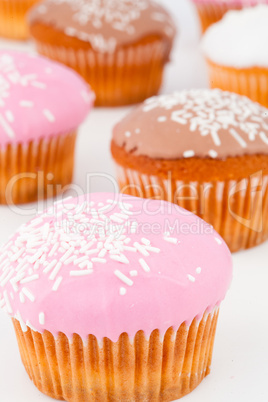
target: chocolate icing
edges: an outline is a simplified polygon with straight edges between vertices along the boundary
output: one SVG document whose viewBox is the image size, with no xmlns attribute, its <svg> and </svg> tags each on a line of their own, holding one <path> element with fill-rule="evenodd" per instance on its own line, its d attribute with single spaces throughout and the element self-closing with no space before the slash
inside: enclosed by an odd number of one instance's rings
<svg viewBox="0 0 268 402">
<path fill-rule="evenodd" d="M 41 23 L 50 25 L 59 30 L 64 31 L 66 35 L 74 37 L 86 42 L 89 42 L 94 49 L 100 52 L 114 52 L 118 47 L 133 43 L 149 35 L 159 35 L 165 38 L 172 44 L 176 31 L 174 23 L 168 12 L 160 5 L 150 0 L 45 0 L 33 8 L 29 15 L 29 19 L 30 25 L 37 23 Z"/>
<path fill-rule="evenodd" d="M 113 133 L 113 139 L 116 145 L 124 147 L 127 152 L 131 152 L 135 155 L 141 155 L 159 159 L 174 159 L 196 157 L 207 157 L 217 159 L 246 155 L 261 154 L 268 154 L 268 110 L 260 105 L 251 101 L 247 98 L 233 93 L 224 92 L 217 89 L 209 90 L 193 90 L 155 97 L 149 99 L 135 109 L 116 126 Z"/>
</svg>

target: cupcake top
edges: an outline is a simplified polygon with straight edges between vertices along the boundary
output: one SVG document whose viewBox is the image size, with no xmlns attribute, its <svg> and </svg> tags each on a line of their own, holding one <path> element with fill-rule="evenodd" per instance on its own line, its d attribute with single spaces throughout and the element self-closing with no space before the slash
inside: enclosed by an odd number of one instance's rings
<svg viewBox="0 0 268 402">
<path fill-rule="evenodd" d="M 242 7 L 253 6 L 259 4 L 263 4 L 261 3 L 267 4 L 267 0 L 192 0 L 196 3 L 216 3 L 233 6 L 244 6 Z"/>
<path fill-rule="evenodd" d="M 118 47 L 133 43 L 149 35 L 158 35 L 172 42 L 176 31 L 175 26 L 171 17 L 167 11 L 160 5 L 151 0 L 45 0 L 40 4 L 33 8 L 29 15 L 30 25 L 37 23 L 41 23 L 50 25 L 59 30 L 64 32 L 67 36 L 75 37 L 85 42 L 89 42 L 93 49 L 99 52 L 114 52 Z"/>
<path fill-rule="evenodd" d="M 195 157 L 224 159 L 228 157 L 249 154 L 268 154 L 268 110 L 245 97 L 216 89 L 212 90 L 201 89 L 178 92 L 168 95 L 164 95 L 148 99 L 129 114 L 113 129 L 113 140 L 116 145 L 123 148 L 128 152 L 134 155 L 140 155 L 158 159 L 174 159 Z"/>
<path fill-rule="evenodd" d="M 75 332 L 85 340 L 90 333 L 101 339 L 106 336 L 115 342 L 123 331 L 133 338 L 137 331 L 142 330 L 148 335 L 156 328 L 163 334 L 170 327 L 178 328 L 185 321 L 189 323 L 197 316 L 201 317 L 206 310 L 211 310 L 223 299 L 230 284 L 232 273 L 231 255 L 225 243 L 212 227 L 193 214 L 173 204 L 163 201 L 148 200 L 120 195 L 100 193 L 65 200 L 56 204 L 45 213 L 20 227 L 0 252 L 0 305 L 6 312 L 20 321 L 23 330 L 28 326 L 40 332 L 48 329 L 55 337 L 60 331 L 71 337 Z"/>
<path fill-rule="evenodd" d="M 94 95 L 87 84 L 72 70 L 45 58 L 21 52 L 0 50 L 0 145 L 11 143 L 20 143 L 54 135 L 65 134 L 76 129 L 88 113 L 94 100 Z"/>
<path fill-rule="evenodd" d="M 222 20 L 210 26 L 204 35 L 202 42 L 202 48 L 205 55 L 210 61 L 220 65 L 238 68 L 263 67 L 268 68 L 268 53 L 263 49 L 266 49 L 268 38 L 268 5 L 258 5 L 258 6 L 237 11 L 230 11 L 226 13 Z"/>
</svg>

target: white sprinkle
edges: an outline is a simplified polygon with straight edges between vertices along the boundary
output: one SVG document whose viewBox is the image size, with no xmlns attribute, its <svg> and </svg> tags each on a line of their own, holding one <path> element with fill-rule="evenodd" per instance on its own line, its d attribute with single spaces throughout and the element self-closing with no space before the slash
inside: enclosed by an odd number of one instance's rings
<svg viewBox="0 0 268 402">
<path fill-rule="evenodd" d="M 107 249 L 103 248 L 98 255 L 99 259 L 100 258 L 106 257 L 105 256 L 107 253 Z"/>
<path fill-rule="evenodd" d="M 125 136 L 127 137 L 131 137 L 131 132 L 127 131 L 126 133 L 125 131 Z"/>
<path fill-rule="evenodd" d="M 196 153 L 192 150 L 188 150 L 184 152 L 183 155 L 184 158 L 189 158 L 194 156 L 195 154 Z"/>
<path fill-rule="evenodd" d="M 0 286 L 3 287 L 4 287 L 11 278 L 14 272 L 14 269 L 11 269 L 6 277 L 1 281 Z M 2 277 L 1 280 L 3 277 L 2 275 Z"/>
<path fill-rule="evenodd" d="M 94 272 L 92 271 L 94 270 L 87 269 L 89 270 L 84 270 L 70 271 L 70 276 L 83 276 L 88 275 Z"/>
<path fill-rule="evenodd" d="M 27 288 L 23 287 L 22 290 L 21 290 L 24 295 L 32 302 L 36 301 L 35 300 L 35 297 L 34 296 Z"/>
<path fill-rule="evenodd" d="M 34 274 L 36 275 L 33 275 L 29 277 L 27 277 L 21 280 L 20 283 L 23 284 L 31 282 L 39 279 L 39 275 L 38 274 Z"/>
<path fill-rule="evenodd" d="M 215 150 L 210 150 L 208 153 L 211 158 L 217 158 L 218 154 Z"/>
<path fill-rule="evenodd" d="M 132 286 L 134 282 L 125 275 L 120 271 L 119 270 L 115 270 L 114 273 L 120 280 L 129 286 Z"/>
<path fill-rule="evenodd" d="M 146 251 L 145 247 L 136 242 L 133 245 L 141 254 L 145 256 L 149 256 L 149 254 L 147 250 Z"/>
<path fill-rule="evenodd" d="M 40 82 L 36 81 L 32 81 L 31 84 L 32 86 L 40 89 L 46 89 L 46 87 L 47 87 L 45 83 Z"/>
<path fill-rule="evenodd" d="M 42 327 L 45 323 L 45 315 L 42 311 L 39 315 L 39 322 L 41 326 L 42 324 Z"/>
<path fill-rule="evenodd" d="M 145 246 L 146 250 L 157 253 L 159 253 L 161 250 L 158 248 L 150 246 L 146 246 L 146 248 Z"/>
<path fill-rule="evenodd" d="M 195 282 L 196 279 L 194 279 L 196 278 L 189 274 L 187 275 L 188 279 L 192 282 Z"/>
<path fill-rule="evenodd" d="M 11 110 L 7 110 L 5 113 L 7 120 L 12 123 L 13 121 L 14 123 L 14 116 Z"/>
<path fill-rule="evenodd" d="M 111 217 L 110 215 L 110 220 L 117 223 L 121 224 L 124 223 L 124 220 L 117 217 L 118 216 L 113 215 Z"/>
<path fill-rule="evenodd" d="M 129 261 L 126 256 L 122 255 L 115 255 L 111 254 L 110 257 L 112 260 L 123 263 L 124 264 L 129 264 Z"/>
<path fill-rule="evenodd" d="M 85 252 L 86 255 L 90 255 L 94 254 L 99 253 L 100 250 L 98 249 L 93 249 Z"/>
<path fill-rule="evenodd" d="M 86 268 L 85 267 L 89 269 L 93 268 L 93 266 L 92 262 L 88 261 L 85 261 L 79 264 L 79 268 L 84 269 L 82 268 Z"/>
<path fill-rule="evenodd" d="M 158 117 L 157 121 L 159 122 L 163 122 L 167 121 L 167 117 L 165 116 L 162 116 Z"/>
<path fill-rule="evenodd" d="M 53 270 L 53 267 L 57 264 L 57 260 L 55 259 L 51 261 L 46 267 L 43 271 L 45 274 L 48 273 L 52 268 Z"/>
<path fill-rule="evenodd" d="M 124 296 L 127 292 L 126 288 L 122 287 L 120 287 L 120 292 L 119 292 L 121 296 Z"/>
<path fill-rule="evenodd" d="M 66 260 L 65 259 L 64 265 L 69 265 L 69 264 L 77 259 L 77 257 L 78 256 L 74 255 L 72 256 Z"/>
<path fill-rule="evenodd" d="M 79 258 L 78 258 L 74 261 L 74 265 L 77 265 L 83 262 L 88 261 L 89 261 L 88 258 L 88 256 L 83 256 Z"/>
<path fill-rule="evenodd" d="M 123 246 L 123 250 L 129 251 L 132 252 L 137 252 L 137 249 L 133 247 L 129 246 Z"/>
<path fill-rule="evenodd" d="M 229 132 L 233 137 L 241 146 L 242 148 L 246 148 L 247 146 L 247 144 L 243 139 L 234 129 L 230 129 Z"/>
<path fill-rule="evenodd" d="M 10 314 L 14 313 L 13 312 L 9 299 L 8 294 L 6 289 L 3 293 L 4 298 L 7 309 L 7 312 Z"/>
<path fill-rule="evenodd" d="M 177 244 L 178 242 L 179 241 L 175 238 L 168 237 L 164 237 L 164 240 L 168 242 L 173 244 Z"/>
<path fill-rule="evenodd" d="M 44 109 L 43 112 L 44 116 L 46 117 L 48 121 L 52 123 L 55 122 L 55 118 L 51 111 L 48 109 Z"/>
<path fill-rule="evenodd" d="M 103 264 L 106 263 L 106 259 L 100 258 L 92 258 L 91 260 L 92 262 L 101 263 Z"/>
<path fill-rule="evenodd" d="M 144 245 L 149 246 L 150 245 L 150 241 L 148 239 L 144 238 L 142 238 L 141 241 Z"/>
<path fill-rule="evenodd" d="M 220 239 L 216 237 L 215 238 L 216 241 L 220 246 L 222 243 L 221 239 Z"/>
<path fill-rule="evenodd" d="M 55 282 L 52 288 L 53 291 L 57 291 L 63 279 L 62 275 L 61 277 L 60 275 Z"/>
<path fill-rule="evenodd" d="M 5 132 L 9 138 L 14 138 L 15 135 L 13 130 L 10 126 L 6 121 L 2 115 L 0 113 L 0 124 Z"/>
<path fill-rule="evenodd" d="M 25 302 L 25 298 L 23 293 L 21 291 L 19 295 L 20 301 L 23 305 Z"/>
<path fill-rule="evenodd" d="M 50 274 L 49 278 L 50 280 L 54 280 L 59 272 L 62 266 L 62 263 L 60 262 L 58 262 L 55 267 L 51 274 Z"/>
<path fill-rule="evenodd" d="M 150 272 L 150 269 L 148 265 L 144 259 L 139 259 L 139 262 L 141 266 L 145 272 Z"/>
<path fill-rule="evenodd" d="M 32 101 L 23 100 L 20 101 L 20 106 L 23 107 L 27 108 L 31 108 L 35 105 L 34 104 Z"/>
<path fill-rule="evenodd" d="M 199 274 L 200 274 L 202 270 L 201 267 L 197 267 L 199 268 L 196 268 L 196 273 Z"/>
<path fill-rule="evenodd" d="M 72 246 L 70 249 L 65 252 L 65 253 L 60 259 L 61 262 L 65 262 L 74 252 L 75 250 Z"/>
<path fill-rule="evenodd" d="M 129 272 L 130 274 L 130 276 L 134 277 L 138 275 L 138 271 L 137 270 L 133 270 Z"/>
</svg>

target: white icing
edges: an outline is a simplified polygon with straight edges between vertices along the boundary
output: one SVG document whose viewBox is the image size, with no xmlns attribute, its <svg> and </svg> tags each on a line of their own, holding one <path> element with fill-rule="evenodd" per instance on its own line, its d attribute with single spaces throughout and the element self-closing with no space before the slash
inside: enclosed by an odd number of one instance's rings
<svg viewBox="0 0 268 402">
<path fill-rule="evenodd" d="M 268 52 L 266 51 L 268 40 L 268 5 L 258 5 L 258 6 L 237 11 L 229 11 L 222 20 L 208 28 L 202 40 L 202 48 L 205 55 L 210 61 L 220 65 L 238 68 L 263 67 L 268 67 Z"/>
</svg>

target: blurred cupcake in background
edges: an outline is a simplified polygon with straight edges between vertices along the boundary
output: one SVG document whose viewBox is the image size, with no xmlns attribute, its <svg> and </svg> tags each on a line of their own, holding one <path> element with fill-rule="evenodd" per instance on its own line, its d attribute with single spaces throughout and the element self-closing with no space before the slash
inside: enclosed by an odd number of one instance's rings
<svg viewBox="0 0 268 402">
<path fill-rule="evenodd" d="M 207 89 L 184 91 L 152 98 L 147 100 L 129 114 L 114 128 L 111 149 L 116 165 L 118 181 L 121 192 L 142 197 L 168 200 L 196 214 L 209 223 L 219 232 L 233 252 L 258 245 L 268 238 L 268 110 L 246 98 L 233 93 Z"/>
<path fill-rule="evenodd" d="M 72 182 L 74 155 L 77 128 L 87 115 L 92 105 L 94 98 L 93 93 L 80 76 L 70 69 L 42 57 L 19 52 L 1 50 L 0 55 L 0 74 L 1 78 L 0 89 L 0 203 L 7 204 L 30 202 L 53 196 L 64 190 L 64 187 Z"/>
<path fill-rule="evenodd" d="M 196 7 L 200 20 L 203 32 L 205 32 L 208 27 L 212 24 L 217 22 L 222 19 L 226 12 L 230 10 L 237 10 L 241 9 L 245 7 L 250 7 L 255 6 L 259 4 L 268 4 L 268 0 L 192 0 Z"/>
<path fill-rule="evenodd" d="M 33 8 L 29 15 L 30 33 L 36 43 L 38 52 L 67 65 L 81 74 L 87 82 L 89 82 L 96 94 L 96 105 L 115 106 L 140 102 L 150 96 L 157 94 L 162 82 L 163 69 L 169 58 L 175 34 L 175 28 L 172 18 L 162 6 L 150 0 L 116 0 L 112 2 L 108 0 L 95 1 L 91 0 L 46 0 Z"/>
<path fill-rule="evenodd" d="M 28 11 L 32 6 L 38 2 L 38 0 L 0 0 L 0 36 L 12 39 L 27 39 L 29 35 L 28 28 L 26 21 L 26 15 Z"/>
<path fill-rule="evenodd" d="M 222 20 L 208 29 L 203 38 L 202 43 L 202 48 L 208 64 L 211 87 L 238 93 L 247 96 L 254 101 L 257 101 L 268 108 L 268 53 L 266 49 L 268 41 L 268 5 L 259 5 L 259 6 L 238 11 L 229 11 Z"/>
</svg>

